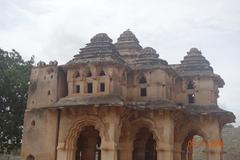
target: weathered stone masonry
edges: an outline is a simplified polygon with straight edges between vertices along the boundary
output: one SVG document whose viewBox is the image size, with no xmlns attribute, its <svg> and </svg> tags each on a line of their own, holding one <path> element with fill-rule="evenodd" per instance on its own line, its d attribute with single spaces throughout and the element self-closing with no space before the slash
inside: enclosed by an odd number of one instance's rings
<svg viewBox="0 0 240 160">
<path fill-rule="evenodd" d="M 200 136 L 207 142 L 222 140 L 221 131 L 224 124 L 233 122 L 235 118 L 233 113 L 223 110 L 217 106 L 218 88 L 224 87 L 224 81 L 219 75 L 215 74 L 209 63 L 198 49 L 192 47 L 180 64 L 171 65 L 159 58 L 156 50 L 150 47 L 142 48 L 138 40 L 132 32 L 128 30 L 122 33 L 114 45 L 105 32 L 95 35 L 87 45 L 65 65 L 58 65 L 56 61 L 51 61 L 48 65 L 41 61 L 32 70 L 30 81 L 28 102 L 25 114 L 21 160 L 124 160 L 192 160 L 191 148 L 186 147 L 195 134 Z M 205 153 L 208 160 L 223 160 L 223 147 L 207 145 Z"/>
</svg>

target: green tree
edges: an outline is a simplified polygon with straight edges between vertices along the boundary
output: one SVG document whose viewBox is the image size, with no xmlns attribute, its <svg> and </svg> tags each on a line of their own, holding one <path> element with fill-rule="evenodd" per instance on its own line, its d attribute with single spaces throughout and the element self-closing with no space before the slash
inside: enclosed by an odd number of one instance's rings
<svg viewBox="0 0 240 160">
<path fill-rule="evenodd" d="M 28 61 L 24 61 L 21 56 L 17 51 L 13 50 L 10 52 L 0 49 L 0 153 L 8 152 L 8 153 L 15 149 L 19 149 L 21 144 L 22 134 L 23 125 L 24 111 L 26 107 L 27 97 L 28 83 L 31 69 L 33 65 L 34 61 L 34 56 Z"/>
</svg>

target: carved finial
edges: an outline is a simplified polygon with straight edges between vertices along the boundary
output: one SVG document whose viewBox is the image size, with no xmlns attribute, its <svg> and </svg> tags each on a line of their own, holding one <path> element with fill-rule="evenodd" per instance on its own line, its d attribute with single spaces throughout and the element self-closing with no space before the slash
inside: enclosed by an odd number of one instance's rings
<svg viewBox="0 0 240 160">
<path fill-rule="evenodd" d="M 189 56 L 190 55 L 201 55 L 201 51 L 196 48 L 191 48 L 189 52 L 187 52 Z"/>
<path fill-rule="evenodd" d="M 43 61 L 39 61 L 37 64 L 38 67 L 41 67 L 46 66 L 46 63 Z"/>
<path fill-rule="evenodd" d="M 151 47 L 146 47 L 140 52 L 142 53 L 138 56 L 141 58 L 147 57 L 158 58 L 159 56 L 156 51 L 156 50 Z"/>
<path fill-rule="evenodd" d="M 96 34 L 92 39 L 91 37 L 91 43 L 105 42 L 112 43 L 112 39 L 110 38 L 109 37 L 106 33 L 100 33 Z"/>
<path fill-rule="evenodd" d="M 133 33 L 134 32 L 130 31 L 130 29 L 128 29 L 122 33 L 118 39 L 118 42 L 134 42 L 139 43 L 138 39 L 136 37 Z"/>
<path fill-rule="evenodd" d="M 57 65 L 58 63 L 55 59 L 54 61 L 50 61 L 49 64 L 50 65 Z"/>
</svg>

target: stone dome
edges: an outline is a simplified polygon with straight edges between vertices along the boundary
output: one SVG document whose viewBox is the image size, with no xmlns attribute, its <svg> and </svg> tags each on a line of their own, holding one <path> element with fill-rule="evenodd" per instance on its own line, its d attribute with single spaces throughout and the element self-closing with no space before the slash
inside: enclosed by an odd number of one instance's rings
<svg viewBox="0 0 240 160">
<path fill-rule="evenodd" d="M 124 62 L 121 58 L 116 48 L 112 43 L 112 39 L 105 33 L 99 33 L 97 34 L 91 38 L 90 43 L 87 43 L 85 47 L 80 49 L 80 50 L 79 54 L 75 55 L 73 60 L 67 63 L 69 64 L 83 63 L 94 62 L 106 62 L 119 63 L 124 64 Z"/>
<path fill-rule="evenodd" d="M 156 51 L 156 50 L 151 47 L 146 47 L 141 51 L 141 55 L 140 53 L 139 58 L 144 57 L 158 58 L 159 56 Z"/>
<path fill-rule="evenodd" d="M 166 61 L 162 59 L 158 58 L 159 56 L 157 53 L 157 51 L 151 47 L 144 47 L 146 48 L 142 49 L 136 60 L 135 59 L 134 64 L 135 68 L 141 69 L 145 69 L 162 68 L 167 68 L 168 66 L 168 65 L 167 61 Z"/>
<path fill-rule="evenodd" d="M 137 58 L 140 53 L 142 49 L 141 45 L 140 45 L 138 40 L 134 34 L 128 29 L 129 30 L 124 31 L 117 40 L 117 43 L 115 43 L 115 46 L 118 51 L 123 59 L 129 63 L 131 63 Z"/>
<path fill-rule="evenodd" d="M 189 55 L 201 55 L 201 51 L 196 48 L 191 48 L 189 52 L 186 53 Z"/>
<path fill-rule="evenodd" d="M 134 50 L 138 51 L 142 50 L 142 48 L 139 44 L 139 42 L 135 35 L 128 29 L 129 30 L 124 31 L 117 40 L 117 44 L 116 42 L 115 45 L 118 50 L 127 49 L 136 49 Z"/>
<path fill-rule="evenodd" d="M 129 29 L 125 31 L 124 31 L 120 36 L 117 41 L 118 42 L 135 42 L 139 43 L 138 39 L 136 37 L 133 33 L 133 31 L 132 33 Z"/>
<path fill-rule="evenodd" d="M 191 48 L 187 53 L 187 54 L 181 62 L 180 69 L 180 73 L 186 75 L 203 75 L 201 74 L 207 75 L 211 75 L 213 74 L 213 70 L 211 66 L 210 65 L 209 61 L 203 56 L 202 55 L 201 51 L 196 48 Z"/>
<path fill-rule="evenodd" d="M 112 39 L 108 37 L 109 36 L 105 33 L 100 33 L 96 34 L 92 39 L 91 37 L 91 43 L 95 43 L 102 42 L 112 43 Z"/>
</svg>

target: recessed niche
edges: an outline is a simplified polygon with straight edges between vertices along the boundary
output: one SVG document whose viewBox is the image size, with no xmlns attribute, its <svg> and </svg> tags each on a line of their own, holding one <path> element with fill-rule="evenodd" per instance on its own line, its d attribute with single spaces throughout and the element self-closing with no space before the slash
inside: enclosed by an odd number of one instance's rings
<svg viewBox="0 0 240 160">
<path fill-rule="evenodd" d="M 52 94 L 51 93 L 49 89 L 48 91 L 48 95 Z"/>
<path fill-rule="evenodd" d="M 35 126 L 35 120 L 32 120 L 31 125 L 31 126 Z"/>
<path fill-rule="evenodd" d="M 47 71 L 48 74 L 53 73 L 55 71 L 51 68 L 50 67 Z"/>
<path fill-rule="evenodd" d="M 51 75 L 51 80 L 53 77 L 53 75 Z"/>
<path fill-rule="evenodd" d="M 99 75 L 100 76 L 105 76 L 105 73 L 102 69 Z"/>
<path fill-rule="evenodd" d="M 145 88 L 141 88 L 140 91 L 140 96 L 143 97 L 147 96 L 147 89 Z"/>
</svg>

